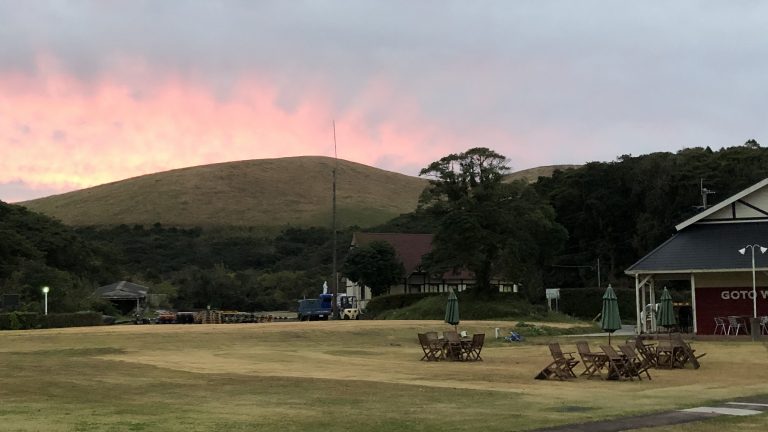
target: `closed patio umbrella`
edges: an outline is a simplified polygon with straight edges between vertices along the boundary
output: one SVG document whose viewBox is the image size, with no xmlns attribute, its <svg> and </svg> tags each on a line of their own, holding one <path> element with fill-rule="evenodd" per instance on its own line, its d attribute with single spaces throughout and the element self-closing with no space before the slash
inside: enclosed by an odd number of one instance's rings
<svg viewBox="0 0 768 432">
<path fill-rule="evenodd" d="M 672 298 L 667 288 L 665 286 L 660 299 L 659 312 L 657 318 L 657 325 L 665 327 L 669 330 L 674 326 L 677 325 L 677 320 L 674 311 Z"/>
<path fill-rule="evenodd" d="M 447 303 L 446 305 L 445 322 L 454 326 L 456 331 L 458 325 L 460 321 L 459 314 L 459 310 L 458 299 L 456 295 L 452 289 L 449 294 Z"/>
<path fill-rule="evenodd" d="M 609 346 L 610 344 L 610 338 L 612 333 L 617 330 L 621 329 L 621 322 L 620 318 L 617 298 L 613 289 L 609 284 L 602 298 L 602 308 L 600 325 L 602 330 L 608 332 L 609 336 Z"/>
</svg>

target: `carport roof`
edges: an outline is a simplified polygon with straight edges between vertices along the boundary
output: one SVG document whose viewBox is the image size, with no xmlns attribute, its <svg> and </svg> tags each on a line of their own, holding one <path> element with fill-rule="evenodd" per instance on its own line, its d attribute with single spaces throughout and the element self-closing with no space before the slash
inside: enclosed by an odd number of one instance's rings
<svg viewBox="0 0 768 432">
<path fill-rule="evenodd" d="M 115 300 L 141 299 L 145 298 L 150 288 L 144 286 L 125 281 L 121 281 L 115 283 L 97 288 L 94 293 L 101 298 Z"/>
<path fill-rule="evenodd" d="M 626 274 L 673 273 L 719 271 L 740 271 L 751 270 L 751 251 L 747 250 L 743 256 L 737 251 L 747 245 L 759 244 L 768 247 L 768 222 L 752 222 L 746 223 L 699 224 L 690 225 L 675 235 L 627 269 Z M 764 255 L 757 250 L 755 256 L 755 266 L 759 269 L 768 269 L 768 252 Z"/>
</svg>

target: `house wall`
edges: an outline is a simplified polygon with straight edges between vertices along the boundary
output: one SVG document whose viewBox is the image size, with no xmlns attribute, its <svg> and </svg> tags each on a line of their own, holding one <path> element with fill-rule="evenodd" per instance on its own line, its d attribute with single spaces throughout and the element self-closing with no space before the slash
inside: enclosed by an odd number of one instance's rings
<svg viewBox="0 0 768 432">
<path fill-rule="evenodd" d="M 715 329 L 714 317 L 742 316 L 751 317 L 753 313 L 752 286 L 751 272 L 734 272 L 732 273 L 706 273 L 696 274 L 696 300 L 697 322 L 697 333 L 704 335 L 713 334 Z M 768 315 L 768 275 L 759 271 L 756 275 L 757 299 L 757 310 L 758 316 Z"/>
<path fill-rule="evenodd" d="M 441 280 L 439 281 L 431 280 L 423 274 L 414 274 L 401 284 L 391 286 L 389 290 L 389 294 L 445 293 L 453 290 L 456 292 L 461 292 L 471 288 L 474 280 L 461 279 L 459 280 Z M 370 288 L 361 286 L 348 280 L 346 283 L 346 291 L 347 295 L 353 295 L 357 297 L 361 308 L 365 308 L 368 302 L 372 297 Z M 517 292 L 513 283 L 505 281 L 495 280 L 491 280 L 492 285 L 498 287 L 499 292 Z"/>
<path fill-rule="evenodd" d="M 764 188 L 756 191 L 741 199 L 760 209 L 768 209 L 768 189 Z M 749 218 L 754 217 L 761 218 L 766 215 L 737 201 L 734 203 L 736 216 L 738 218 Z M 717 211 L 702 220 L 732 219 L 734 210 L 729 204 L 723 208 Z"/>
</svg>

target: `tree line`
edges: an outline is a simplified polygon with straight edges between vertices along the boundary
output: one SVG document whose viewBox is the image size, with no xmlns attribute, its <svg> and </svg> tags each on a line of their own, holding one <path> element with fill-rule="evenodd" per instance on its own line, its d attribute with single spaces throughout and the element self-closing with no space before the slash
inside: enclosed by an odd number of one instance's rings
<svg viewBox="0 0 768 432">
<path fill-rule="evenodd" d="M 429 271 L 438 274 L 448 269 L 467 268 L 476 275 L 475 292 L 480 295 L 492 295 L 489 280 L 494 275 L 518 282 L 529 300 L 541 301 L 544 287 L 597 287 L 597 262 L 599 258 L 602 285 L 629 286 L 632 281 L 623 275 L 623 270 L 675 233 L 673 226 L 701 210 L 700 184 L 717 193 L 709 196 L 710 205 L 768 177 L 768 151 L 752 139 L 743 145 L 719 149 L 694 148 L 636 156 L 623 155 L 611 162 L 591 162 L 579 168 L 559 171 L 532 184 L 506 181 L 509 159 L 485 147 L 443 157 L 421 171 L 431 180 L 416 210 L 368 231 L 428 233 L 434 234 L 434 250 L 424 260 Z M 124 279 L 152 286 L 154 292 L 165 294 L 169 308 L 192 309 L 210 307 L 243 310 L 268 310 L 292 308 L 298 298 L 316 296 L 325 280 L 332 284 L 332 231 L 328 228 L 287 228 L 272 234 L 248 228 L 177 228 L 158 225 L 73 228 L 19 206 L 0 202 L 0 294 L 19 294 L 23 309 L 34 310 L 40 307 L 42 285 L 53 287 L 48 301 L 52 310 L 67 311 L 110 308 L 90 295 L 96 287 Z M 337 251 L 343 272 L 353 280 L 374 280 L 378 292 L 384 292 L 393 275 L 402 276 L 397 265 L 383 265 L 391 259 L 392 251 L 381 245 L 363 255 L 346 258 L 354 226 L 338 233 Z"/>
</svg>

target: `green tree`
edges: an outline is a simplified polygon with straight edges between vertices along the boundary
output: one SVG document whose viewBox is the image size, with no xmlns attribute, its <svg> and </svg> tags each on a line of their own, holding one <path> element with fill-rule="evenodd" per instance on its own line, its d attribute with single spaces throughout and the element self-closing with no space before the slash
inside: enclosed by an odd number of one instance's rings
<svg viewBox="0 0 768 432">
<path fill-rule="evenodd" d="M 537 267 L 559 250 L 567 235 L 563 227 L 556 223 L 554 211 L 523 181 L 504 183 L 504 176 L 509 170 L 505 157 L 487 148 L 474 148 L 462 153 L 449 155 L 423 169 L 419 175 L 431 176 L 430 185 L 421 197 L 420 205 L 436 218 L 437 223 L 432 252 L 425 257 L 425 264 L 432 273 L 439 274 L 447 270 L 465 268 L 475 274 L 475 293 L 486 296 L 494 294 L 490 280 L 496 276 L 525 281 L 533 288 L 541 288 L 541 275 Z"/>
<path fill-rule="evenodd" d="M 367 245 L 357 247 L 350 251 L 343 265 L 342 272 L 348 279 L 361 285 L 369 287 L 373 296 L 377 296 L 386 293 L 391 286 L 402 280 L 404 276 L 404 269 L 402 263 L 397 259 L 395 249 L 388 243 L 380 241 L 374 241 Z"/>
</svg>

